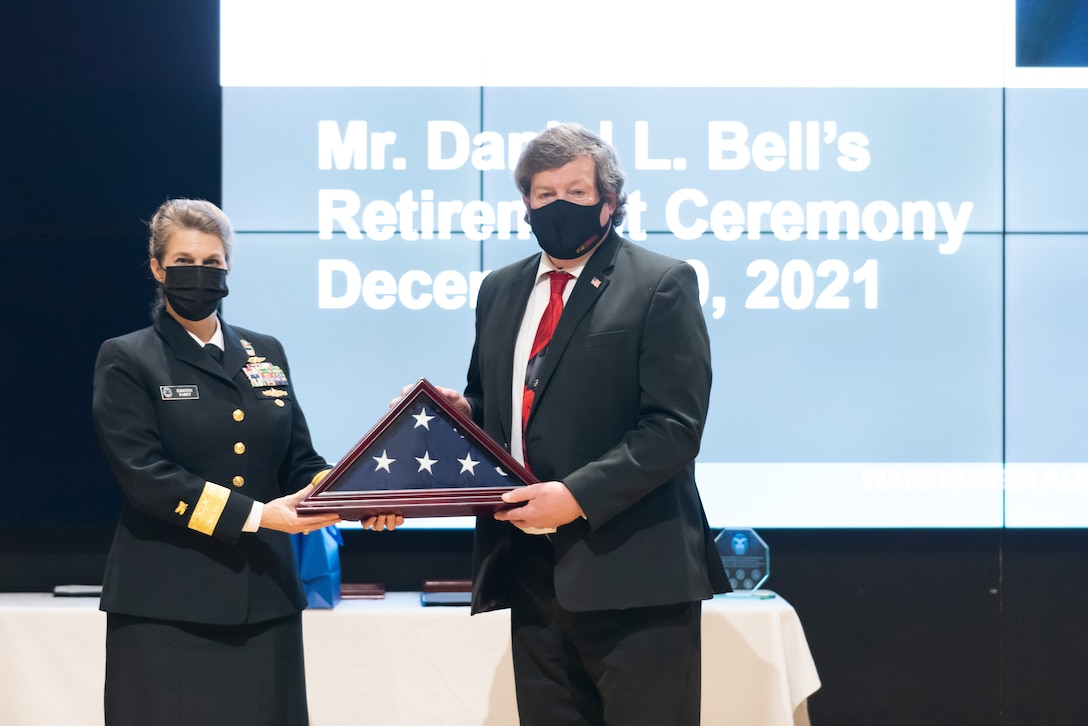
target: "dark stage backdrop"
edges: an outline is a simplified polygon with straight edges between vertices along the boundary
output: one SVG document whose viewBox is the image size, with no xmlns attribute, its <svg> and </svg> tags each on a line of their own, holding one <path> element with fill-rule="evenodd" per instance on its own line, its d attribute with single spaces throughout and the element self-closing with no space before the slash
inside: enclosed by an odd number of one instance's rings
<svg viewBox="0 0 1088 726">
<path fill-rule="evenodd" d="M 147 3 L 130 0 L 100 4 L 58 1 L 28 2 L 17 0 L 0 8 L 0 187 L 0 242 L 4 251 L 0 306 L 8 323 L 2 358 L 6 419 L 3 444 L 7 499 L 0 509 L 0 526 L 106 526 L 116 520 L 119 497 L 97 448 L 90 421 L 91 376 L 98 346 L 104 339 L 148 325 L 152 287 L 147 265 L 145 220 L 169 196 L 197 196 L 219 201 L 220 117 L 217 2 Z"/>
<path fill-rule="evenodd" d="M 101 340 L 147 325 L 152 288 L 146 265 L 144 221 L 165 197 L 200 196 L 221 203 L 221 101 L 217 64 L 218 4 L 210 0 L 89 4 L 51 0 L 7 0 L 0 9 L 0 240 L 4 250 L 0 306 L 7 323 L 0 357 L 4 428 L 1 438 L 3 498 L 0 502 L 0 591 L 48 590 L 57 584 L 99 580 L 120 500 L 96 446 L 90 422 L 91 371 Z M 1088 534 L 1083 530 L 923 529 L 863 530 L 765 529 L 775 566 L 769 585 L 797 607 L 825 686 L 809 702 L 813 723 L 818 725 L 963 724 L 1082 724 L 1088 721 L 1088 691 L 1080 680 L 1088 668 L 1083 613 L 1088 602 Z M 383 535 L 346 531 L 345 581 L 383 580 L 390 589 L 416 589 L 424 578 L 468 575 L 471 532 L 415 530 Z"/>
</svg>

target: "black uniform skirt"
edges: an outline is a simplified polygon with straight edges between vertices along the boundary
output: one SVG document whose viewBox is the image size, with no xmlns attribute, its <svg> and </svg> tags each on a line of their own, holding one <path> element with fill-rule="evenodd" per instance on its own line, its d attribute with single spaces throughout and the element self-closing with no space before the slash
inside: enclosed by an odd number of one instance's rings
<svg viewBox="0 0 1088 726">
<path fill-rule="evenodd" d="M 111 613 L 107 614 L 105 698 L 105 723 L 109 726 L 160 726 L 200 724 L 204 726 L 251 724 L 255 726 L 305 726 L 308 722 L 305 684 L 301 614 L 262 623 L 233 626 L 218 626 L 154 620 Z"/>
</svg>

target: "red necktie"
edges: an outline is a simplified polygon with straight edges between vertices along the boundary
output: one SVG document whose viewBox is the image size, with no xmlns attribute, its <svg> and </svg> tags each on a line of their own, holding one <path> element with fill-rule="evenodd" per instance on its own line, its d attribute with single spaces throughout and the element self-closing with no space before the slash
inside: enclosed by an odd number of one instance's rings
<svg viewBox="0 0 1088 726">
<path fill-rule="evenodd" d="M 531 350 L 525 375 L 522 409 L 522 428 L 524 432 L 539 381 L 539 373 L 551 339 L 563 309 L 563 294 L 568 281 L 574 278 L 571 274 L 561 271 L 552 271 L 548 273 L 550 280 L 550 294 L 548 303 L 537 329 Z"/>
</svg>

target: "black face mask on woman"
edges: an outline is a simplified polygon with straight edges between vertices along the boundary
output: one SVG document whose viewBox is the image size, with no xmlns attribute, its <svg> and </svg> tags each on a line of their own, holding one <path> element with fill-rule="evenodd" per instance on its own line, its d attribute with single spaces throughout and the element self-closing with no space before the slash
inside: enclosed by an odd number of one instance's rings
<svg viewBox="0 0 1088 726">
<path fill-rule="evenodd" d="M 177 265 L 165 268 L 165 280 L 163 284 L 163 292 L 173 311 L 186 320 L 195 321 L 204 320 L 216 311 L 220 302 L 229 292 L 226 282 L 227 270 L 221 267 L 190 265 Z"/>
<path fill-rule="evenodd" d="M 528 210 L 529 222 L 542 250 L 555 259 L 568 260 L 577 258 L 589 252 L 606 236 L 611 224 L 611 216 L 602 226 L 600 222 L 600 214 L 604 204 L 603 200 L 594 205 L 585 206 L 558 199 L 542 207 Z"/>
</svg>

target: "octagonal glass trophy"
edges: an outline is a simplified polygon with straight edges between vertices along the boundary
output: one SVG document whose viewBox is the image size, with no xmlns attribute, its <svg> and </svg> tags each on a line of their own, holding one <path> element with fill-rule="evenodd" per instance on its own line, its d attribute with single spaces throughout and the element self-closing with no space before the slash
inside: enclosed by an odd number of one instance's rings
<svg viewBox="0 0 1088 726">
<path fill-rule="evenodd" d="M 770 569 L 769 547 L 752 528 L 724 528 L 715 539 L 717 549 L 733 590 L 730 597 L 751 597 L 765 599 L 774 597 L 774 592 L 760 589 L 769 577 Z"/>
</svg>

